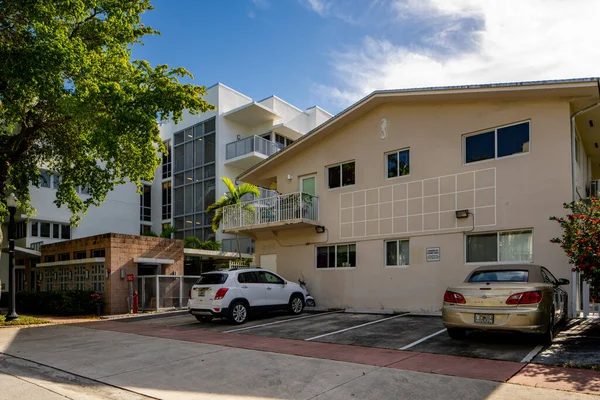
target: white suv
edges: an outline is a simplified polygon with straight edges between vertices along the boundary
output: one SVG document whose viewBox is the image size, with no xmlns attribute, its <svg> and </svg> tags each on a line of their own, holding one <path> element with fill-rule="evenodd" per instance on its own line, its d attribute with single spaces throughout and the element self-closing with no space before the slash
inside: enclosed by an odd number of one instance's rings
<svg viewBox="0 0 600 400">
<path fill-rule="evenodd" d="M 207 322 L 214 317 L 227 318 L 237 325 L 246 322 L 250 311 L 281 309 L 286 310 L 293 314 L 300 314 L 304 308 L 307 292 L 297 284 L 286 280 L 275 273 L 258 268 L 244 268 L 210 272 L 202 274 L 197 283 L 190 289 L 188 305 L 188 311 L 200 321 Z"/>
</svg>

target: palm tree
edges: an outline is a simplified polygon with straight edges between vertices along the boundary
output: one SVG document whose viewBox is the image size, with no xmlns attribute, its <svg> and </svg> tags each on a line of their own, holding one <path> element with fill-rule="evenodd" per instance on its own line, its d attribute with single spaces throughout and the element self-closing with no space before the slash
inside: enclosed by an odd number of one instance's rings
<svg viewBox="0 0 600 400">
<path fill-rule="evenodd" d="M 219 251 L 221 248 L 221 242 L 212 240 L 208 240 L 203 242 L 198 238 L 194 236 L 189 236 L 184 239 L 184 247 L 187 248 L 206 250 Z"/>
<path fill-rule="evenodd" d="M 212 228 L 214 232 L 218 231 L 221 222 L 223 218 L 223 211 L 224 207 L 231 205 L 241 204 L 242 202 L 241 198 L 246 195 L 252 194 L 256 197 L 260 197 L 260 191 L 258 187 L 252 184 L 244 183 L 236 187 L 228 177 L 224 177 L 221 179 L 227 187 L 229 192 L 227 193 L 214 203 L 207 208 L 206 212 L 208 213 L 214 211 L 215 213 L 212 222 Z M 239 258 L 242 259 L 238 233 L 236 233 L 236 239 Z M 255 208 L 251 205 L 248 205 L 248 210 L 252 210 Z"/>
</svg>

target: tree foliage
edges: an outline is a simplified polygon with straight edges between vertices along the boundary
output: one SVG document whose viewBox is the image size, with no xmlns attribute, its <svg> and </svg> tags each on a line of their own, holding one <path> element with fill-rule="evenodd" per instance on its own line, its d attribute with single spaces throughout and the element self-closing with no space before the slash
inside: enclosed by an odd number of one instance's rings
<svg viewBox="0 0 600 400">
<path fill-rule="evenodd" d="M 189 248 L 202 250 L 206 250 L 217 251 L 221 250 L 222 244 L 221 242 L 213 240 L 208 240 L 203 242 L 198 238 L 194 236 L 189 236 L 184 239 L 184 247 Z"/>
<path fill-rule="evenodd" d="M 565 251 L 570 263 L 574 265 L 574 270 L 580 272 L 583 279 L 589 282 L 596 291 L 600 288 L 600 199 L 594 197 L 569 203 L 564 203 L 564 208 L 570 211 L 565 217 L 551 217 L 550 219 L 558 222 L 564 232 L 561 237 L 553 238 L 551 242 L 560 244 L 561 248 Z"/>
<path fill-rule="evenodd" d="M 21 202 L 21 208 L 29 210 L 29 184 L 39 185 L 41 167 L 62 176 L 54 202 L 59 206 L 65 206 L 72 212 L 74 224 L 91 205 L 100 206 L 109 191 L 119 184 L 152 180 L 159 161 L 156 150 L 164 151 L 159 135 L 158 122 L 171 118 L 176 122 L 181 120 L 185 108 L 193 115 L 214 108 L 204 100 L 205 87 L 179 81 L 193 77 L 187 70 L 163 65 L 151 66 L 147 61 L 131 60 L 132 45 L 141 44 L 143 36 L 160 33 L 141 22 L 141 14 L 153 9 L 149 0 L 1 0 L 0 5 L 0 199 L 5 199 L 8 193 L 15 192 Z M 89 186 L 89 195 L 80 196 L 76 193 L 76 186 Z M 0 216 L 6 212 L 4 200 L 0 200 Z"/>
</svg>

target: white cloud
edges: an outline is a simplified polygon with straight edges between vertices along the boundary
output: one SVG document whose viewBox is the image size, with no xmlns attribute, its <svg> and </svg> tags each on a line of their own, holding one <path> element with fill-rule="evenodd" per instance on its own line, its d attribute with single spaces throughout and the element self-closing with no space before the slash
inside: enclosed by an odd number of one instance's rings
<svg viewBox="0 0 600 400">
<path fill-rule="evenodd" d="M 312 10 L 320 15 L 324 15 L 325 12 L 328 7 L 327 6 L 322 0 L 307 0 L 307 4 Z"/>
<path fill-rule="evenodd" d="M 334 73 L 340 85 L 316 85 L 317 91 L 340 106 L 346 106 L 374 90 L 383 89 L 566 78 L 600 75 L 600 53 L 597 49 L 596 36 L 597 17 L 600 13 L 600 2 L 596 0 L 574 0 L 570 1 L 550 0 L 398 0 L 394 3 L 398 24 L 417 24 L 422 20 L 424 25 L 434 20 L 443 24 L 432 24 L 437 29 L 423 37 L 412 38 L 410 43 L 397 44 L 386 38 L 366 36 L 358 46 L 332 54 Z"/>
</svg>

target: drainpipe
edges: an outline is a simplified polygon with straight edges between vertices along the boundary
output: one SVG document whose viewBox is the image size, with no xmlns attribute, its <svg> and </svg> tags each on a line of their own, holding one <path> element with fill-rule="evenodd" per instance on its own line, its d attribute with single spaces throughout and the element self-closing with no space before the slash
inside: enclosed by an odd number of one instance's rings
<svg viewBox="0 0 600 400">
<path fill-rule="evenodd" d="M 572 189 L 572 201 L 577 201 L 577 196 L 578 196 L 576 184 L 577 165 L 576 158 L 576 131 L 575 118 L 584 113 L 596 107 L 600 106 L 600 101 L 572 114 L 570 119 L 571 137 L 571 167 Z M 573 272 L 572 274 L 570 302 L 569 307 L 569 316 L 572 318 L 576 317 L 577 311 L 578 287 L 581 282 L 577 282 L 579 279 L 579 273 Z M 587 314 L 587 308 L 584 307 L 584 313 Z M 583 301 L 584 305 L 589 302 Z"/>
</svg>

